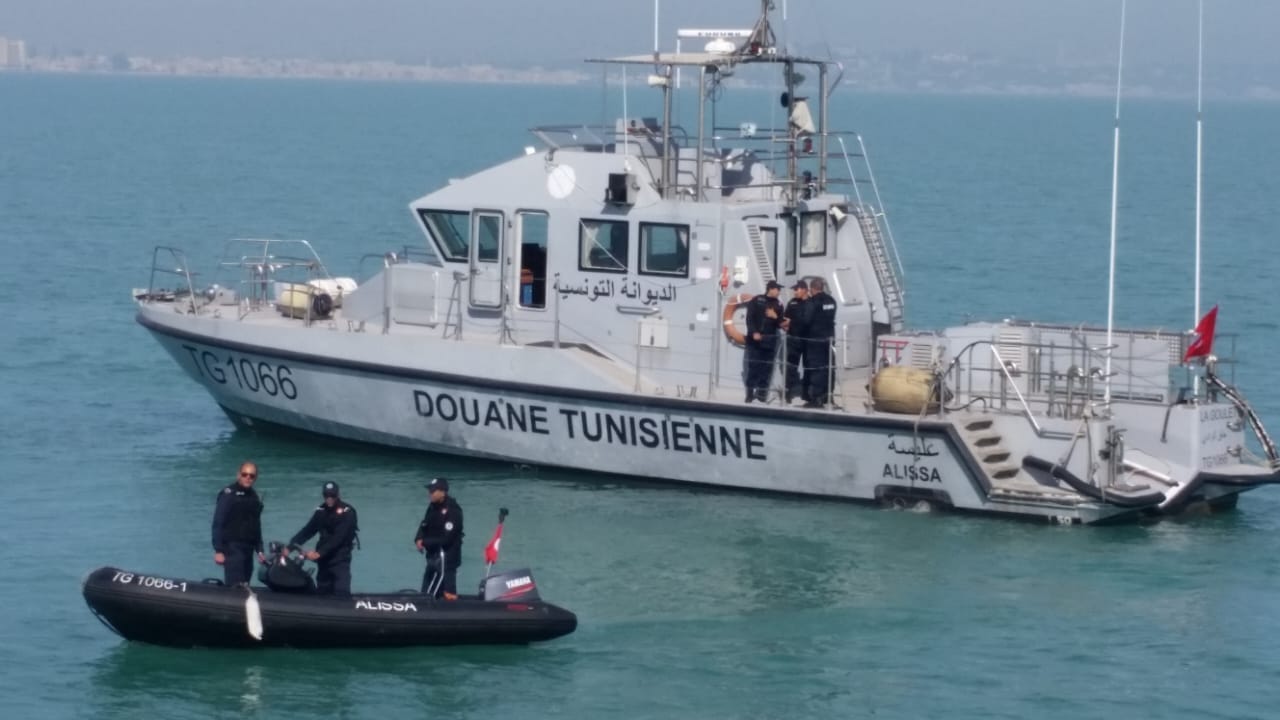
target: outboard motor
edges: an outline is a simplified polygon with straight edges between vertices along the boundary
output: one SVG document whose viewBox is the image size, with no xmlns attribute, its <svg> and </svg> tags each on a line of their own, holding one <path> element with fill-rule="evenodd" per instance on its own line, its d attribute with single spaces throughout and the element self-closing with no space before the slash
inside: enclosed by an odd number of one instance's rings
<svg viewBox="0 0 1280 720">
<path fill-rule="evenodd" d="M 487 576 L 482 582 L 482 596 L 484 601 L 540 601 L 540 597 L 530 569 L 525 568 Z"/>
<path fill-rule="evenodd" d="M 271 542 L 269 548 L 270 552 L 267 562 L 259 569 L 258 579 L 274 592 L 297 594 L 315 593 L 316 585 L 311 573 L 303 565 L 303 558 L 293 553 L 286 554 L 282 552 L 284 548 L 281 543 Z M 289 551 L 298 549 L 290 546 Z"/>
</svg>

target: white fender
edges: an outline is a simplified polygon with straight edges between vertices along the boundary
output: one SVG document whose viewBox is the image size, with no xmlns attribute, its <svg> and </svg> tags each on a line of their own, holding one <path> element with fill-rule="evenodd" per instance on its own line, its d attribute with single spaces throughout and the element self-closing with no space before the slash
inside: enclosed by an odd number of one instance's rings
<svg viewBox="0 0 1280 720">
<path fill-rule="evenodd" d="M 259 604 L 256 595 L 250 590 L 245 602 L 246 622 L 249 635 L 255 639 L 261 641 L 263 636 L 263 627 Z"/>
</svg>

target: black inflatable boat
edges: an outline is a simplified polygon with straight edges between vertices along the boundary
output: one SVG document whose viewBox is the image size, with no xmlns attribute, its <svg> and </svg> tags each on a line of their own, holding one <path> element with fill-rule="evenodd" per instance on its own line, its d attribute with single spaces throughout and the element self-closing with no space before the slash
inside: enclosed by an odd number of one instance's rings
<svg viewBox="0 0 1280 720">
<path fill-rule="evenodd" d="M 90 609 L 107 627 L 128 640 L 168 646 L 342 648 L 469 644 L 524 644 L 561 637 L 576 630 L 577 616 L 563 608 L 541 601 L 530 571 L 516 570 L 486 577 L 481 595 L 447 600 L 410 592 L 353 595 L 348 597 L 318 596 L 307 587 L 228 587 L 215 580 L 193 581 L 136 573 L 104 566 L 91 572 L 83 581 L 83 594 Z"/>
</svg>

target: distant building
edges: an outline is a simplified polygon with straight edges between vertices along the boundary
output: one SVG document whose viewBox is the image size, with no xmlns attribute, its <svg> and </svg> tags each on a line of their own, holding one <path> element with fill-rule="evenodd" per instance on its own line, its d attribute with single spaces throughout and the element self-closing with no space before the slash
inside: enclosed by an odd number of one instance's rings
<svg viewBox="0 0 1280 720">
<path fill-rule="evenodd" d="M 4 37 L 0 37 L 0 69 L 25 69 L 27 65 L 26 47 L 24 40 L 10 40 Z"/>
<path fill-rule="evenodd" d="M 22 40 L 13 40 L 9 42 L 8 57 L 9 66 L 18 69 L 25 69 L 27 66 L 27 59 L 25 42 Z"/>
</svg>

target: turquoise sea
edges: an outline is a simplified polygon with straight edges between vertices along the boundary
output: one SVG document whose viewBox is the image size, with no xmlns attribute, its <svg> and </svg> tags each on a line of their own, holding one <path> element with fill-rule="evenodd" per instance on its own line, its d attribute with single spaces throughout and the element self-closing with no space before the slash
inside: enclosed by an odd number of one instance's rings
<svg viewBox="0 0 1280 720">
<path fill-rule="evenodd" d="M 420 241 L 406 204 L 440 184 L 521 152 L 532 124 L 598 121 L 621 110 L 616 90 L 603 105 L 597 88 L 521 87 L 0 75 L 0 508 L 0 633 L 2 714 L 11 718 L 409 717 L 716 718 L 843 717 L 926 718 L 1270 718 L 1280 704 L 1280 576 L 1276 559 L 1280 489 L 1250 492 L 1234 512 L 1116 528 L 1058 528 L 998 520 L 887 511 L 840 503 L 649 485 L 238 431 L 133 320 L 129 288 L 145 284 L 153 245 L 185 245 L 206 268 L 229 236 L 306 237 L 334 269 L 353 272 L 360 256 Z M 474 586 L 498 506 L 510 507 L 501 563 L 532 566 L 547 599 L 578 612 L 581 628 L 568 638 L 533 647 L 349 652 L 171 650 L 126 644 L 94 620 L 80 596 L 79 579 L 100 564 L 195 578 L 215 575 L 207 532 L 215 494 L 246 457 L 260 463 L 267 536 L 283 539 L 303 523 L 325 480 L 337 480 L 363 521 L 354 583 L 372 589 L 413 586 L 422 568 L 411 541 L 425 498 L 420 482 L 434 474 L 450 474 L 470 528 L 459 585 Z M 908 315 L 916 327 L 1012 316 L 1069 322 L 1105 322 L 1112 110 L 1108 100 L 862 95 L 845 85 L 832 103 L 836 124 L 864 134 L 907 271 Z M 1280 105 L 1212 102 L 1206 107 L 1204 303 L 1220 305 L 1219 330 L 1239 334 L 1237 379 L 1273 429 L 1280 429 L 1277 239 L 1280 229 Z M 1124 108 L 1117 323 L 1191 327 L 1194 108 L 1190 102 L 1131 101 Z M 776 106 L 770 96 L 745 90 L 732 103 Z M 650 98 L 634 89 L 632 108 Z"/>
</svg>

